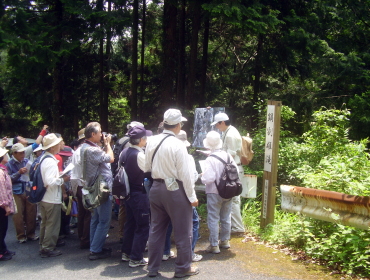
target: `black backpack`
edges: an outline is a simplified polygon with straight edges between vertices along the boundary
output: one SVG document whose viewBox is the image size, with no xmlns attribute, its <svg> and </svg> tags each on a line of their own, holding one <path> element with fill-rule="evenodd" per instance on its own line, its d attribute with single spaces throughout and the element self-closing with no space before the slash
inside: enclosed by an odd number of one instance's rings
<svg viewBox="0 0 370 280">
<path fill-rule="evenodd" d="M 30 173 L 30 179 L 32 182 L 32 184 L 29 190 L 27 191 L 28 201 L 32 203 L 37 203 L 41 201 L 44 196 L 46 189 L 43 182 L 41 171 L 41 164 L 45 158 L 50 158 L 52 157 L 48 155 L 46 156 L 41 156 L 37 159 L 34 162 L 31 166 Z M 41 158 L 42 157 L 41 161 L 39 158 Z"/>
<path fill-rule="evenodd" d="M 114 161 L 111 165 L 111 169 L 113 176 L 115 176 L 118 170 L 118 162 L 120 154 L 122 151 L 125 145 L 129 142 L 129 138 L 128 136 L 124 136 L 124 137 L 118 140 L 115 144 L 113 151 L 114 157 Z M 122 140 L 126 137 L 128 138 L 126 140 Z"/>
<path fill-rule="evenodd" d="M 226 162 L 222 159 L 216 155 L 211 154 L 210 156 L 214 157 L 221 161 L 224 165 L 224 169 L 221 175 L 221 177 L 218 185 L 216 181 L 215 182 L 216 186 L 219 194 L 222 198 L 227 199 L 240 195 L 242 191 L 242 185 L 240 179 L 239 180 L 238 168 L 233 165 L 230 161 L 230 156 L 231 155 L 227 154 L 228 158 L 227 162 Z"/>
</svg>

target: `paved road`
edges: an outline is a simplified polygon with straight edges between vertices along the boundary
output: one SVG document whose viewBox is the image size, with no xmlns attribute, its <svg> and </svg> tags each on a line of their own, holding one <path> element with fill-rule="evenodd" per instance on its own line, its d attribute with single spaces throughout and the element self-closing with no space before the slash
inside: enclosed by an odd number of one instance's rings
<svg viewBox="0 0 370 280">
<path fill-rule="evenodd" d="M 51 258 L 41 258 L 38 254 L 38 241 L 29 241 L 23 245 L 16 242 L 13 220 L 9 219 L 9 228 L 6 240 L 7 245 L 10 250 L 16 251 L 16 254 L 11 261 L 0 262 L 0 279 L 5 280 L 10 280 L 25 279 L 30 280 L 35 279 L 39 280 L 86 279 L 113 279 L 117 278 L 128 279 L 152 279 L 145 276 L 147 272 L 146 267 L 132 268 L 128 268 L 128 263 L 124 263 L 120 261 L 120 244 L 117 237 L 117 221 L 112 219 L 112 224 L 115 228 L 110 230 L 110 236 L 105 244 L 113 249 L 112 257 L 108 259 L 92 261 L 88 259 L 89 250 L 83 250 L 79 249 L 78 242 L 76 234 L 69 236 L 65 239 L 67 245 L 60 248 L 63 255 Z M 191 279 L 258 279 L 284 280 L 289 278 L 284 278 L 253 273 L 246 268 L 243 260 L 234 257 L 236 254 L 232 248 L 229 250 L 223 250 L 221 254 L 216 255 L 208 254 L 201 250 L 206 248 L 206 237 L 199 239 L 197 247 L 198 252 L 204 255 L 203 261 L 196 263 L 201 271 L 199 275 L 191 277 Z M 154 279 L 164 279 L 173 278 L 174 272 L 174 258 L 162 263 L 161 270 L 161 276 Z M 250 258 L 247 251 L 246 256 Z"/>
</svg>

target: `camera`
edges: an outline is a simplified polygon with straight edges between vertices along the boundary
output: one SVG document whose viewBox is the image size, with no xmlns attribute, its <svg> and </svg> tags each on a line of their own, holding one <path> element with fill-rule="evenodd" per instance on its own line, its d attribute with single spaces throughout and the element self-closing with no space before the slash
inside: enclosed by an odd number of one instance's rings
<svg viewBox="0 0 370 280">
<path fill-rule="evenodd" d="M 102 136 L 101 141 L 103 141 L 103 137 L 108 137 L 106 136 L 111 135 L 111 140 L 116 141 L 118 140 L 118 138 L 117 134 L 111 134 L 106 132 L 102 132 Z"/>
</svg>

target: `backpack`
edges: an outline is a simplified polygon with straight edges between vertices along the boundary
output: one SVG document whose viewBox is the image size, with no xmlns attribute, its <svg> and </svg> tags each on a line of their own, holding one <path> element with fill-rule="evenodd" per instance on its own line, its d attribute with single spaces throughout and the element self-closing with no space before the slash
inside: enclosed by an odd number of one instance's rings
<svg viewBox="0 0 370 280">
<path fill-rule="evenodd" d="M 230 160 L 230 156 L 231 155 L 227 154 L 228 158 L 226 163 L 223 159 L 222 159 L 216 155 L 211 154 L 210 156 L 214 157 L 221 161 L 224 165 L 224 169 L 221 175 L 221 177 L 219 183 L 215 182 L 218 192 L 221 197 L 225 199 L 229 199 L 235 196 L 237 196 L 241 194 L 242 190 L 242 185 L 240 179 L 239 180 L 238 168 L 233 165 Z"/>
<path fill-rule="evenodd" d="M 112 195 L 113 195 L 115 199 L 127 199 L 129 196 L 130 192 L 130 188 L 127 174 L 123 165 L 127 158 L 127 151 L 122 163 L 118 162 L 118 169 L 117 173 L 114 177 L 113 183 L 112 186 Z"/>
<path fill-rule="evenodd" d="M 111 170 L 114 177 L 118 171 L 119 166 L 118 162 L 120 154 L 125 146 L 129 141 L 129 138 L 123 141 L 124 138 L 128 136 L 125 136 L 117 141 L 115 144 L 113 151 L 114 157 L 114 161 L 111 165 Z M 121 142 L 122 141 L 124 142 Z"/>
<path fill-rule="evenodd" d="M 253 150 L 252 149 L 252 144 L 253 140 L 249 137 L 249 133 L 248 132 L 247 136 L 242 136 L 242 145 L 240 155 L 240 160 L 242 165 L 247 165 L 252 161 L 254 154 Z"/>
<path fill-rule="evenodd" d="M 48 155 L 41 158 L 40 160 L 41 156 L 37 159 L 35 160 L 31 166 L 30 173 L 30 179 L 32 182 L 32 184 L 29 190 L 28 189 L 26 195 L 27 193 L 28 201 L 31 203 L 36 203 L 40 202 L 43 198 L 46 191 L 46 187 L 44 185 L 41 172 L 41 164 L 45 158 L 50 158 L 52 157 Z"/>
</svg>

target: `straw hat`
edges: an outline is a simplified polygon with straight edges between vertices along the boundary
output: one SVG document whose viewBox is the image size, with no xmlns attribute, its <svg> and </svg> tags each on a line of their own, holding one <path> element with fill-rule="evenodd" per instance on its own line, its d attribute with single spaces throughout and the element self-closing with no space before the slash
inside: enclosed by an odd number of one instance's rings
<svg viewBox="0 0 370 280">
<path fill-rule="evenodd" d="M 51 133 L 47 135 L 43 138 L 42 145 L 43 143 L 43 148 L 41 149 L 45 150 L 49 149 L 49 148 L 54 146 L 58 144 L 63 140 L 62 138 L 58 138 L 54 133 Z"/>
<path fill-rule="evenodd" d="M 203 140 L 203 144 L 205 148 L 212 150 L 221 149 L 222 145 L 222 141 L 218 132 L 214 131 L 209 131 L 211 132 L 208 132 L 205 139 Z"/>
<path fill-rule="evenodd" d="M 78 133 L 78 140 L 80 140 L 84 138 L 85 138 L 85 133 L 84 135 L 85 131 L 85 128 L 81 129 Z"/>
</svg>

